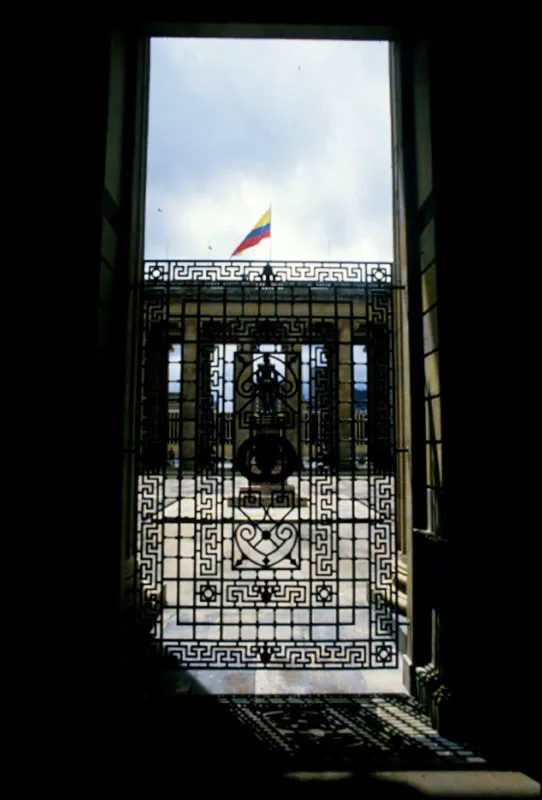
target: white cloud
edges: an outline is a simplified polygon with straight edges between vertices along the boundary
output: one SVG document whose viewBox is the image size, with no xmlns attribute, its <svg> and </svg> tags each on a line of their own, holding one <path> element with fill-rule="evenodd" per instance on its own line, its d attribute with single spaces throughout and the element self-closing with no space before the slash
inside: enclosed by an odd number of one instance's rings
<svg viewBox="0 0 542 800">
<path fill-rule="evenodd" d="M 182 259 L 226 259 L 272 202 L 272 258 L 276 260 L 392 260 L 391 153 L 387 46 L 383 43 L 202 40 L 154 40 L 152 45 L 146 257 L 171 257 Z M 245 253 L 245 258 L 268 259 L 268 240 Z"/>
</svg>

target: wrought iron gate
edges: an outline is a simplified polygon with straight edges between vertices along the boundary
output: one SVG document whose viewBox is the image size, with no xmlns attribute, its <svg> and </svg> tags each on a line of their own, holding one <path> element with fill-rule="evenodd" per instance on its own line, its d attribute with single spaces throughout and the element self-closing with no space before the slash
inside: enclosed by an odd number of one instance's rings
<svg viewBox="0 0 542 800">
<path fill-rule="evenodd" d="M 380 668 L 397 666 L 393 313 L 391 264 L 291 264 L 147 262 L 145 266 L 137 571 L 142 600 L 141 613 L 152 621 L 155 647 L 176 657 L 180 667 L 221 669 L 256 668 Z"/>
</svg>

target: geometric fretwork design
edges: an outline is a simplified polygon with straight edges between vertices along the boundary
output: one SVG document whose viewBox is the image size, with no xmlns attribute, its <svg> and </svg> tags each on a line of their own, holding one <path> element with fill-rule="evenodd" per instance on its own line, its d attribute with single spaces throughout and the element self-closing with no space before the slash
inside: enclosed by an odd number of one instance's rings
<svg viewBox="0 0 542 800">
<path fill-rule="evenodd" d="M 264 750 L 282 764 L 283 768 L 310 769 L 327 769 L 351 767 L 394 768 L 443 769 L 451 766 L 478 767 L 486 763 L 485 759 L 473 749 L 440 736 L 414 700 L 407 695 L 333 695 L 291 696 L 286 695 L 267 697 L 241 696 L 223 696 L 217 699 L 241 725 L 254 736 Z"/>
<path fill-rule="evenodd" d="M 274 280 L 262 280 L 253 265 L 225 264 L 187 265 L 183 262 L 148 262 L 145 268 L 137 560 L 139 587 L 149 602 L 141 604 L 159 650 L 185 668 L 369 669 L 397 667 L 394 386 L 392 287 L 389 265 L 344 265 L 345 280 L 337 282 L 341 265 L 290 265 L 290 281 L 286 265 L 273 265 Z"/>
</svg>

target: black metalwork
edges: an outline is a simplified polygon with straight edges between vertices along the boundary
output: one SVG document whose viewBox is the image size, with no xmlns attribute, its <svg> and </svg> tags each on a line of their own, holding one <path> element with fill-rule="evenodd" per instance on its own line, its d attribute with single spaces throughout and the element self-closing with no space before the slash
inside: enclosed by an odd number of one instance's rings
<svg viewBox="0 0 542 800">
<path fill-rule="evenodd" d="M 392 283 L 392 265 L 387 262 L 304 262 L 299 261 L 277 262 L 265 262 L 236 260 L 232 261 L 215 261 L 205 260 L 189 261 L 167 260 L 145 261 L 144 270 L 145 280 L 154 283 L 166 282 L 239 280 L 260 282 L 264 277 L 266 283 L 287 281 L 334 282 L 350 281 L 363 283 L 372 282 L 379 284 Z"/>
<path fill-rule="evenodd" d="M 155 647 L 176 658 L 182 668 L 359 669 L 397 667 L 393 317 L 391 264 L 274 263 L 265 270 L 253 262 L 174 262 L 146 262 L 144 333 L 142 371 L 142 438 L 139 483 L 138 579 L 152 603 Z"/>
<path fill-rule="evenodd" d="M 377 695 L 290 695 L 263 697 L 240 695 L 217 697 L 218 701 L 261 745 L 263 750 L 277 761 L 285 769 L 296 769 L 369 768 L 419 768 L 480 767 L 488 762 L 477 750 L 439 735 L 414 699 L 406 695 L 381 694 Z"/>
<path fill-rule="evenodd" d="M 294 472 L 298 463 L 298 456 L 290 441 L 284 437 L 277 434 L 270 434 L 260 433 L 244 441 L 239 448 L 235 461 L 238 471 L 251 482 L 260 483 L 282 483 Z"/>
</svg>

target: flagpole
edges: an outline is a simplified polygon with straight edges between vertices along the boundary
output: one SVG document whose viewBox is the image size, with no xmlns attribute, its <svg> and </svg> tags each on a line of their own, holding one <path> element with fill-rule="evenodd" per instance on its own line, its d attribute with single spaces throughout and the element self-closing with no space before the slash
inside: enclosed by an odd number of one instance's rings
<svg viewBox="0 0 542 800">
<path fill-rule="evenodd" d="M 271 216 L 271 203 L 270 201 L 269 212 L 270 231 L 269 244 L 269 262 L 271 262 L 272 246 L 272 240 L 271 221 L 272 217 Z"/>
<path fill-rule="evenodd" d="M 162 214 L 165 224 L 165 261 L 169 260 L 169 237 L 168 224 L 168 220 L 162 208 L 158 208 L 157 211 Z"/>
</svg>

